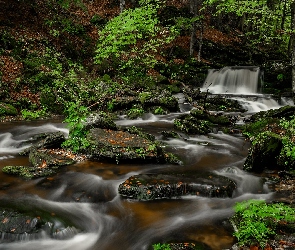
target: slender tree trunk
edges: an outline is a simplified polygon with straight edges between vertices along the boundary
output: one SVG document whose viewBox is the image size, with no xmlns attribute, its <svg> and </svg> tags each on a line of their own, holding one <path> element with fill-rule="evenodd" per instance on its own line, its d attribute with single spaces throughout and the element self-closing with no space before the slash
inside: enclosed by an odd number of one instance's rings
<svg viewBox="0 0 295 250">
<path fill-rule="evenodd" d="M 286 12 L 287 2 L 288 1 L 284 0 L 284 4 L 282 16 L 281 23 L 281 30 L 284 30 L 285 23 L 286 17 Z"/>
<path fill-rule="evenodd" d="M 120 0 L 120 13 L 122 13 L 124 9 L 125 5 L 125 0 Z"/>
<path fill-rule="evenodd" d="M 195 50 L 194 49 L 197 39 L 196 33 L 198 28 L 201 26 L 199 41 L 199 47 L 198 56 L 198 60 L 200 60 L 202 44 L 203 34 L 203 30 L 202 23 L 198 22 L 194 21 L 192 25 L 191 31 L 190 48 L 190 56 L 193 56 Z M 190 11 L 193 15 L 194 19 L 195 18 L 200 15 L 201 1 L 203 0 L 190 0 Z"/>
<path fill-rule="evenodd" d="M 199 48 L 198 55 L 198 59 L 197 59 L 199 63 L 201 60 L 201 55 L 203 40 L 203 23 L 202 21 L 201 26 L 199 41 Z"/>
<path fill-rule="evenodd" d="M 191 31 L 190 48 L 190 56 L 193 56 L 194 52 L 194 46 L 196 42 L 197 38 L 196 36 L 197 26 L 196 22 L 195 20 L 192 24 Z M 196 17 L 197 15 L 197 1 L 199 0 L 190 0 L 190 12 L 192 13 L 193 17 Z"/>
<path fill-rule="evenodd" d="M 294 35 L 295 29 L 295 0 L 292 0 L 291 5 L 291 31 L 292 29 L 291 38 L 291 55 L 292 73 L 292 86 L 293 100 L 295 100 L 295 33 Z"/>
<path fill-rule="evenodd" d="M 193 22 L 192 27 L 191 33 L 190 46 L 190 56 L 193 56 L 194 52 L 194 47 L 196 43 L 197 38 L 196 35 L 197 27 L 196 22 Z"/>
</svg>

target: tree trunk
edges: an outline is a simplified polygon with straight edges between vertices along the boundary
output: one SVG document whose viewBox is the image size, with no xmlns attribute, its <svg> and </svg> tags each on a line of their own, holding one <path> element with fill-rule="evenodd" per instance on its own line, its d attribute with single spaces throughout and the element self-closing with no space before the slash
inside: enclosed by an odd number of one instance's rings
<svg viewBox="0 0 295 250">
<path fill-rule="evenodd" d="M 125 0 L 120 0 L 120 13 L 122 13 L 124 9 L 125 5 Z"/>
<path fill-rule="evenodd" d="M 287 2 L 288 1 L 284 0 L 284 4 L 282 16 L 281 23 L 281 30 L 284 30 L 285 25 L 286 15 Z"/>
<path fill-rule="evenodd" d="M 292 73 L 292 88 L 293 100 L 295 100 L 295 33 L 294 35 L 295 27 L 295 0 L 293 0 L 291 3 L 291 31 L 292 29 L 291 38 L 291 55 Z"/>
<path fill-rule="evenodd" d="M 198 55 L 198 59 L 197 59 L 199 63 L 201 60 L 201 55 L 203 40 L 203 22 L 201 22 L 201 28 L 199 40 L 199 48 Z"/>
<path fill-rule="evenodd" d="M 194 52 L 194 48 L 197 38 L 196 40 L 196 35 L 197 27 L 196 22 L 195 20 L 192 24 L 191 31 L 190 48 L 190 56 L 193 56 Z M 199 0 L 190 0 L 190 11 L 193 16 L 193 18 L 197 16 L 197 1 Z"/>
<path fill-rule="evenodd" d="M 190 43 L 190 56 L 193 56 L 194 52 L 194 47 L 197 39 L 196 36 L 196 29 L 197 31 L 196 26 L 197 28 L 196 22 L 193 22 L 192 26 Z"/>
<path fill-rule="evenodd" d="M 190 47 L 190 56 L 193 56 L 194 52 L 194 48 L 195 44 L 196 44 L 197 38 L 196 34 L 198 26 L 196 21 L 194 21 L 191 28 L 191 32 Z M 200 5 L 201 0 L 190 0 L 190 11 L 193 16 L 193 18 L 195 18 L 199 15 L 200 15 L 199 11 L 201 6 L 201 3 Z M 202 38 L 203 34 L 201 30 L 201 32 L 199 41 L 200 41 L 199 47 L 198 58 L 200 57 L 202 45 Z"/>
</svg>

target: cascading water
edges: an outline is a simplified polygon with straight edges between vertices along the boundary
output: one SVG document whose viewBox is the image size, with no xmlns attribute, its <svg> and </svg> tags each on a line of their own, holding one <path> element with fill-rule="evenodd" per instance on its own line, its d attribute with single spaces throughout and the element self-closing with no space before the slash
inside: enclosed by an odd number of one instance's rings
<svg viewBox="0 0 295 250">
<path fill-rule="evenodd" d="M 250 113 L 268 110 L 278 108 L 286 104 L 293 105 L 293 101 L 286 98 L 280 100 L 276 100 L 270 95 L 265 95 L 261 93 L 263 89 L 263 73 L 258 66 L 229 66 L 223 68 L 219 70 L 214 69 L 210 69 L 207 76 L 201 89 L 203 92 L 207 91 L 211 94 L 216 95 L 221 95 L 227 98 L 231 98 L 239 101 L 242 106 Z"/>
<path fill-rule="evenodd" d="M 209 89 L 210 92 L 216 94 L 226 94 L 224 93 L 233 94 L 257 94 L 259 86 L 258 85 L 262 86 L 262 80 L 263 72 L 261 72 L 260 68 L 255 66 L 232 66 L 230 67 L 225 67 L 219 70 L 213 69 L 209 70 L 203 86 L 204 89 Z"/>
</svg>

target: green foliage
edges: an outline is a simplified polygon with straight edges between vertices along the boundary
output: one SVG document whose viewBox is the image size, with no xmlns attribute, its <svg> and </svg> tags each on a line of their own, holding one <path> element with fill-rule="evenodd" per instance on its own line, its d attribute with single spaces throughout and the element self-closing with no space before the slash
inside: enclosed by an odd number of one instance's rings
<svg viewBox="0 0 295 250">
<path fill-rule="evenodd" d="M 272 236 L 276 234 L 276 229 L 279 222 L 295 222 L 295 213 L 294 209 L 286 205 L 280 203 L 272 204 L 266 204 L 266 202 L 261 200 L 250 200 L 239 203 L 234 206 L 235 214 L 231 219 L 231 223 L 232 222 L 236 230 L 234 236 L 238 238 L 239 245 L 244 246 L 253 244 L 258 243 L 263 248 L 266 246 L 268 239 Z"/>
<path fill-rule="evenodd" d="M 139 99 L 142 104 L 144 104 L 146 100 L 150 99 L 152 96 L 151 92 L 141 92 L 139 95 Z"/>
<path fill-rule="evenodd" d="M 65 120 L 66 124 L 67 123 L 70 130 L 68 139 L 62 144 L 63 147 L 68 148 L 74 152 L 80 152 L 88 148 L 90 144 L 86 138 L 88 133 L 89 132 L 84 129 L 84 124 L 86 117 L 89 113 L 88 109 L 85 107 L 80 105 L 79 103 L 70 102 L 69 101 L 68 106 L 66 111 L 67 117 Z"/>
<path fill-rule="evenodd" d="M 286 51 L 290 37 L 289 30 L 291 21 L 290 16 L 286 13 L 290 13 L 290 7 L 291 1 L 270 1 L 266 0 L 258 1 L 253 0 L 249 1 L 243 1 L 227 0 L 223 1 L 215 0 L 205 0 L 204 7 L 213 5 L 217 8 L 216 15 L 227 14 L 233 14 L 241 20 L 242 26 L 241 28 L 248 43 L 254 47 L 255 46 L 263 45 L 263 47 L 268 46 L 274 46 L 283 50 Z"/>
<path fill-rule="evenodd" d="M 290 120 L 285 119 L 281 119 L 279 125 L 284 129 L 284 133 L 281 134 L 282 139 L 283 147 L 280 154 L 280 159 L 285 162 L 283 163 L 287 166 L 294 162 L 295 160 L 295 140 L 294 136 L 295 132 L 295 116 L 292 116 Z"/>
<path fill-rule="evenodd" d="M 249 124 L 245 126 L 243 130 L 243 134 L 247 136 L 252 141 L 257 141 L 258 137 L 258 133 L 259 134 L 266 131 L 267 129 L 266 130 L 267 125 L 271 123 L 271 119 L 266 119 L 260 119 L 257 121 Z"/>
<path fill-rule="evenodd" d="M 137 106 L 135 105 L 130 109 L 128 110 L 127 114 L 128 118 L 133 119 L 135 119 L 143 115 L 144 114 L 144 110 L 141 106 Z"/>
<path fill-rule="evenodd" d="M 148 69 L 153 68 L 157 61 L 155 57 L 158 50 L 163 44 L 168 43 L 173 40 L 176 34 L 173 29 L 161 28 L 158 23 L 157 13 L 159 6 L 159 1 L 140 1 L 141 6 L 134 9 L 126 9 L 118 16 L 109 21 L 106 25 L 103 30 L 99 32 L 99 39 L 97 43 L 97 47 L 95 59 L 95 63 L 102 65 L 107 60 L 111 67 L 116 68 L 117 72 L 128 78 L 129 76 L 136 75 L 140 75 L 145 76 Z"/>
<path fill-rule="evenodd" d="M 28 120 L 34 120 L 40 118 L 45 118 L 47 115 L 47 110 L 48 109 L 44 108 L 43 109 L 35 111 L 30 111 L 26 109 L 21 110 L 21 112 L 23 119 Z"/>
<path fill-rule="evenodd" d="M 1 103 L 0 104 L 0 116 L 11 115 L 17 115 L 17 111 L 16 108 L 9 104 Z"/>
<path fill-rule="evenodd" d="M 157 107 L 155 108 L 153 113 L 157 115 L 161 115 L 166 114 L 165 110 L 161 107 Z"/>
<path fill-rule="evenodd" d="M 158 243 L 157 244 L 153 244 L 153 250 L 170 250 L 171 249 L 169 244 L 163 243 L 165 244 Z"/>
</svg>

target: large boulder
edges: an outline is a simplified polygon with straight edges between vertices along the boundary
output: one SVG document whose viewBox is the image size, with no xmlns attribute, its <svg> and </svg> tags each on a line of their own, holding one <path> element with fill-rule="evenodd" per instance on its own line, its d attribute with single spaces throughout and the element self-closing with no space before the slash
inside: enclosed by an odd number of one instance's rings
<svg viewBox="0 0 295 250">
<path fill-rule="evenodd" d="M 195 174 L 184 174 L 168 175 L 144 174 L 132 176 L 123 183 L 120 184 L 118 190 L 120 195 L 127 198 L 139 200 L 167 199 L 187 195 L 193 195 L 209 197 L 221 197 L 219 198 L 231 197 L 236 187 L 235 182 L 226 177 L 209 172 L 197 175 Z"/>
<path fill-rule="evenodd" d="M 261 136 L 258 141 L 250 147 L 248 155 L 245 161 L 243 169 L 246 171 L 253 172 L 261 173 L 266 169 L 281 169 L 285 167 L 281 164 L 279 160 L 279 156 L 283 146 L 282 141 L 280 137 L 273 133 L 269 133 L 268 136 Z"/>
<path fill-rule="evenodd" d="M 90 131 L 87 138 L 90 143 L 89 152 L 90 158 L 102 160 L 108 159 L 109 160 L 114 160 L 118 162 L 124 160 L 137 160 L 159 162 L 165 162 L 169 158 L 167 153 L 165 153 L 161 146 L 151 137 L 126 131 L 118 130 L 111 130 L 98 128 L 90 129 Z"/>
</svg>

